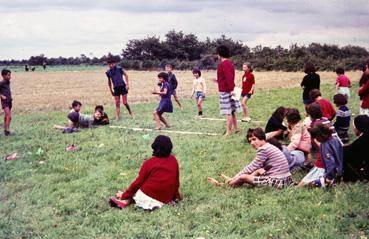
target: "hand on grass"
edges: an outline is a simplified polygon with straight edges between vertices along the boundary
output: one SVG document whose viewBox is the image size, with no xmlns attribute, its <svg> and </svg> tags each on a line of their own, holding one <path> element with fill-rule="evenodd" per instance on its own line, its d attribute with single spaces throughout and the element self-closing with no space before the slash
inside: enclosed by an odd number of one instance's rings
<svg viewBox="0 0 369 239">
<path fill-rule="evenodd" d="M 116 195 L 117 198 L 120 199 L 121 199 L 121 198 L 123 194 L 123 192 L 122 191 L 118 191 L 118 193 Z"/>
</svg>

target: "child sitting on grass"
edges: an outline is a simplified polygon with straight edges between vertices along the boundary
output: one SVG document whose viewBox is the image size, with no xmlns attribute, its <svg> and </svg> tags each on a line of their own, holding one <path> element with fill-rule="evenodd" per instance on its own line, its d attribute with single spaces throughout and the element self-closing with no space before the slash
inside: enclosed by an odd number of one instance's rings
<svg viewBox="0 0 369 239">
<path fill-rule="evenodd" d="M 104 112 L 104 108 L 103 105 L 96 105 L 95 108 L 95 112 L 97 111 L 101 112 L 101 118 L 99 119 L 98 120 L 95 116 L 94 123 L 92 124 L 97 125 L 105 125 L 109 124 L 109 120 L 108 115 Z"/>
<path fill-rule="evenodd" d="M 283 126 L 283 122 L 286 112 L 286 108 L 282 106 L 279 106 L 274 112 L 268 121 L 266 126 L 265 128 L 266 138 L 268 139 L 272 137 L 276 137 L 278 139 L 283 139 L 283 136 L 286 131 L 287 133 L 287 128 L 284 124 Z"/>
<path fill-rule="evenodd" d="M 321 124 L 316 124 L 313 128 L 309 129 L 311 136 L 315 142 L 319 147 L 320 156 L 322 161 L 324 165 L 324 171 L 323 175 L 313 178 L 310 173 L 306 175 L 300 184 L 300 186 L 306 185 L 306 182 L 310 181 L 309 184 L 310 186 L 325 187 L 332 186 L 338 179 L 339 181 L 343 174 L 343 149 L 341 143 L 337 137 L 332 136 L 332 131 L 327 125 Z"/>
<path fill-rule="evenodd" d="M 338 107 L 336 119 L 334 126 L 340 139 L 341 139 L 343 143 L 348 143 L 349 141 L 349 137 L 348 132 L 350 125 L 350 120 L 351 112 L 347 106 L 346 107 L 347 101 L 347 99 L 345 95 L 341 94 L 336 94 L 334 97 L 334 102 L 337 107 Z"/>
<path fill-rule="evenodd" d="M 322 116 L 326 118 L 331 121 L 333 120 L 336 114 L 336 112 L 333 106 L 329 100 L 327 99 L 322 98 L 322 96 L 320 90 L 316 89 L 313 89 L 310 93 L 309 95 L 312 101 L 318 103 L 320 107 L 322 112 Z"/>
<path fill-rule="evenodd" d="M 165 204 L 173 204 L 181 200 L 182 198 L 179 191 L 179 169 L 177 160 L 171 153 L 173 145 L 169 137 L 162 135 L 158 135 L 151 146 L 153 150 L 153 156 L 149 159 L 143 162 L 138 176 L 133 183 L 129 186 L 127 190 L 123 192 L 119 191 L 116 195 L 116 197 L 111 197 L 109 201 L 110 206 L 122 209 L 135 202 L 137 206 L 147 210 L 154 210 L 160 208 Z"/>
<path fill-rule="evenodd" d="M 173 111 L 173 107 L 171 99 L 171 92 L 170 87 L 168 81 L 168 74 L 164 72 L 162 72 L 158 74 L 158 75 L 160 90 L 154 89 L 151 94 L 155 94 L 160 95 L 161 99 L 159 105 L 154 112 L 153 115 L 156 122 L 156 126 L 155 130 L 160 130 L 161 128 L 161 122 L 163 122 L 166 128 L 170 128 L 170 125 L 164 117 L 162 116 L 164 112 L 167 112 L 172 113 Z"/>
<path fill-rule="evenodd" d="M 260 128 L 256 128 L 252 129 L 249 129 L 247 133 L 247 139 L 253 148 L 257 150 L 256 156 L 252 162 L 232 178 L 222 175 L 221 176 L 225 179 L 225 183 L 222 183 L 213 178 L 208 178 L 208 182 L 217 186 L 226 185 L 233 187 L 237 187 L 247 183 L 256 186 L 268 186 L 280 189 L 290 186 L 293 182 L 289 168 L 288 162 L 281 150 L 266 141 L 266 137 L 264 131 Z"/>
</svg>

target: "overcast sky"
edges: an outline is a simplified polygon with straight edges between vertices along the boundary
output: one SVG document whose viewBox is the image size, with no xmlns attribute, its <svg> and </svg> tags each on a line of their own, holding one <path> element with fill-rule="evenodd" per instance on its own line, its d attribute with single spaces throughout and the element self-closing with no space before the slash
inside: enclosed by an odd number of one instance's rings
<svg viewBox="0 0 369 239">
<path fill-rule="evenodd" d="M 269 46 L 281 45 L 287 47 L 293 43 L 300 45 L 307 45 L 313 42 L 336 44 L 341 46 L 350 44 L 363 46 L 369 49 L 369 0 L 295 0 L 142 0 L 0 0 L 0 59 L 27 59 L 33 55 L 44 54 L 48 57 L 88 55 L 100 57 L 109 52 L 116 54 L 120 53 L 129 39 L 141 39 L 147 36 L 160 36 L 162 40 L 164 36 L 169 30 L 183 31 L 185 33 L 194 33 L 203 41 L 206 37 L 217 38 L 223 34 L 235 40 L 239 40 L 251 47 L 258 45 Z"/>
</svg>

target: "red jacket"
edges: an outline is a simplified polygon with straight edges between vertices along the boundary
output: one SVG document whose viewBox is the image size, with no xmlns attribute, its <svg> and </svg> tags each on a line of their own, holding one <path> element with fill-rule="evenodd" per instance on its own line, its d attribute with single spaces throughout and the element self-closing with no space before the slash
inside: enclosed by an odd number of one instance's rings
<svg viewBox="0 0 369 239">
<path fill-rule="evenodd" d="M 219 92 L 227 92 L 229 93 L 233 91 L 235 86 L 235 69 L 233 63 L 229 60 L 227 59 L 223 61 L 218 65 L 217 73 L 217 77 L 218 87 Z"/>
<path fill-rule="evenodd" d="M 170 157 L 164 158 L 152 157 L 149 159 L 144 161 L 142 165 L 138 176 L 135 180 L 123 194 L 121 199 L 131 199 L 139 189 L 145 194 L 150 197 L 164 203 L 169 203 L 175 199 L 180 199 L 179 188 L 179 172 L 178 163 L 176 159 L 173 155 L 168 156 Z"/>
<path fill-rule="evenodd" d="M 249 72 L 248 73 L 244 73 L 244 75 L 242 77 L 242 94 L 249 94 L 250 90 L 251 92 L 252 87 L 255 83 L 255 79 L 253 74 Z M 252 94 L 254 93 L 254 89 L 251 93 Z"/>
<path fill-rule="evenodd" d="M 335 117 L 336 113 L 336 112 L 333 106 L 330 102 L 329 100 L 325 99 L 321 99 L 316 102 L 318 103 L 320 107 L 322 112 L 322 116 L 326 118 L 331 121 Z"/>
<path fill-rule="evenodd" d="M 368 81 L 359 89 L 358 94 L 362 100 L 361 107 L 361 108 L 366 109 L 368 109 L 369 107 L 369 81 Z"/>
</svg>

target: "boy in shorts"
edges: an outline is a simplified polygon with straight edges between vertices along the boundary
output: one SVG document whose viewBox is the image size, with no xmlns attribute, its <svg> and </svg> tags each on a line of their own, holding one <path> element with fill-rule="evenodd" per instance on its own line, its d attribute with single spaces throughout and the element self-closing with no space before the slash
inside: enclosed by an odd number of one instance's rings
<svg viewBox="0 0 369 239">
<path fill-rule="evenodd" d="M 1 105 L 4 112 L 4 135 L 9 137 L 10 133 L 11 111 L 12 107 L 12 98 L 10 86 L 11 72 L 11 71 L 7 69 L 3 69 L 1 73 L 3 80 L 0 81 L 0 93 Z"/>
<path fill-rule="evenodd" d="M 128 112 L 132 118 L 134 118 L 134 114 L 131 110 L 127 100 L 127 96 L 129 88 L 128 77 L 127 73 L 120 67 L 116 65 L 117 61 L 113 58 L 112 58 L 107 61 L 109 68 L 109 69 L 106 73 L 106 74 L 108 78 L 108 85 L 111 93 L 115 100 L 116 110 L 116 119 L 120 121 L 120 95 L 122 95 L 122 101 Z M 112 90 L 112 86 L 113 84 L 113 88 Z"/>
</svg>

